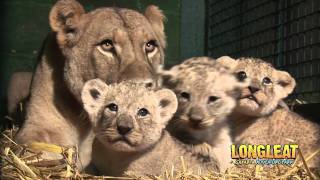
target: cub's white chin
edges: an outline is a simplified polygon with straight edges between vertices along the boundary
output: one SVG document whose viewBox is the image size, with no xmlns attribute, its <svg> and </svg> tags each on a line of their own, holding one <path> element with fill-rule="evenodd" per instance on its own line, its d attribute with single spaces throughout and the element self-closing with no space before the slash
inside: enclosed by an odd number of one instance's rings
<svg viewBox="0 0 320 180">
<path fill-rule="evenodd" d="M 108 148 L 112 149 L 113 151 L 122 152 L 134 153 L 135 152 L 140 152 L 152 146 L 153 145 L 142 144 L 138 144 L 132 145 L 125 141 L 121 140 L 122 141 L 117 141 L 109 144 Z"/>
<path fill-rule="evenodd" d="M 243 99 L 242 98 L 239 102 L 239 106 L 242 107 L 246 107 L 246 108 L 254 110 L 259 108 L 259 104 L 255 101 L 247 98 Z"/>
<path fill-rule="evenodd" d="M 237 105 L 236 111 L 239 113 L 248 115 L 253 116 L 257 116 L 255 115 L 260 114 L 260 106 L 253 100 L 245 98 L 246 99 L 241 99 L 239 102 L 238 107 Z"/>
<path fill-rule="evenodd" d="M 128 143 L 122 140 L 121 141 L 117 141 L 110 144 L 109 147 L 110 149 L 111 147 L 114 151 L 123 152 L 132 152 L 136 151 L 136 149 L 135 151 L 136 147 L 131 145 Z"/>
</svg>

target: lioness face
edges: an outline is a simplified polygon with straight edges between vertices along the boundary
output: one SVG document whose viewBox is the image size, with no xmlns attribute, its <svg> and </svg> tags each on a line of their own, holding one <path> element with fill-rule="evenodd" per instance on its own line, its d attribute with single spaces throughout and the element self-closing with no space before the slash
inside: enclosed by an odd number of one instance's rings
<svg viewBox="0 0 320 180">
<path fill-rule="evenodd" d="M 151 146 L 157 142 L 161 136 L 164 129 L 168 121 L 176 110 L 177 108 L 177 102 L 175 94 L 171 91 L 166 89 L 155 91 L 146 88 L 144 84 L 140 84 L 129 82 L 122 82 L 119 84 L 113 84 L 108 86 L 100 80 L 90 80 L 85 86 L 82 95 L 84 106 L 94 124 L 96 136 L 107 148 L 122 152 L 130 152 L 141 151 Z"/>
<path fill-rule="evenodd" d="M 142 80 L 148 83 L 155 81 L 154 71 L 159 65 L 163 64 L 164 58 L 163 50 L 165 46 L 165 40 L 162 21 L 163 17 L 162 13 L 157 7 L 153 6 L 148 7 L 145 16 L 133 10 L 117 8 L 100 8 L 86 14 L 81 5 L 74 0 L 67 1 L 58 1 L 51 11 L 50 16 L 50 23 L 52 28 L 57 34 L 57 40 L 60 48 L 65 57 L 64 76 L 68 86 L 73 93 L 79 98 L 84 82 L 90 79 L 99 78 L 108 84 L 125 80 Z"/>
<path fill-rule="evenodd" d="M 237 74 L 239 80 L 251 79 L 251 84 L 247 87 L 242 90 L 241 96 L 239 100 L 239 104 L 235 111 L 242 113 L 252 116 L 263 116 L 268 114 L 274 110 L 278 105 L 280 100 L 284 98 L 294 90 L 295 84 L 295 80 L 286 72 L 277 70 L 267 63 L 261 60 L 252 58 L 242 58 L 237 61 L 237 65 L 234 70 Z"/>
</svg>

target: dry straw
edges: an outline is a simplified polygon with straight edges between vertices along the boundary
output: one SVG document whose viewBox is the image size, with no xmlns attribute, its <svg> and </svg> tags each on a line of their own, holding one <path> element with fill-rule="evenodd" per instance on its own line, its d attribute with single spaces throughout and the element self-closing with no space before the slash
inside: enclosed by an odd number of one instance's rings
<svg viewBox="0 0 320 180">
<path fill-rule="evenodd" d="M 180 157 L 182 165 L 181 164 L 182 169 L 177 169 L 173 166 L 165 170 L 161 176 L 147 175 L 143 178 L 137 176 L 133 173 L 128 172 L 126 177 L 95 176 L 79 172 L 76 165 L 77 151 L 76 147 L 63 147 L 55 145 L 43 143 L 34 143 L 28 146 L 16 144 L 13 140 L 13 138 L 18 129 L 14 125 L 13 128 L 6 130 L 1 133 L 0 142 L 1 146 L 0 150 L 1 162 L 0 166 L 1 170 L 1 179 L 18 179 L 22 180 L 45 179 L 141 179 L 164 180 L 189 180 L 200 179 L 204 180 L 219 179 L 320 179 L 320 168 L 316 169 L 310 169 L 307 164 L 308 161 L 320 154 L 320 149 L 305 158 L 300 150 L 299 155 L 303 162 L 295 163 L 291 166 L 276 165 L 272 166 L 248 165 L 239 165 L 231 167 L 223 173 L 212 172 L 207 174 L 201 174 L 201 171 L 197 172 L 191 172 L 188 168 L 188 164 L 184 161 L 183 157 Z M 41 157 L 41 152 L 55 153 L 61 155 L 61 158 L 56 160 L 46 160 Z M 13 119 L 9 117 L 5 118 L 10 121 L 10 124 L 15 124 Z"/>
<path fill-rule="evenodd" d="M 201 172 L 192 172 L 188 170 L 187 162 L 181 156 L 182 169 L 178 170 L 173 167 L 166 169 L 162 176 L 148 175 L 142 178 L 134 175 L 133 173 L 128 173 L 128 177 L 95 176 L 79 172 L 76 166 L 76 149 L 72 147 L 63 147 L 42 143 L 34 143 L 27 147 L 16 143 L 12 140 L 17 128 L 4 131 L 1 135 L 1 156 L 2 160 L 1 167 L 1 179 L 18 179 L 22 180 L 41 179 L 144 179 L 165 180 L 163 179 L 174 180 L 180 179 L 182 180 L 201 179 L 205 180 L 218 179 L 319 179 L 319 169 L 308 169 L 307 162 L 316 156 L 319 156 L 320 150 L 305 158 L 299 152 L 300 158 L 304 158 L 304 162 L 296 163 L 292 166 L 285 166 L 277 165 L 271 166 L 249 165 L 235 166 L 230 168 L 224 173 L 220 173 L 212 172 L 208 174 L 201 174 Z M 55 160 L 48 160 L 41 158 L 41 152 L 47 152 L 61 154 L 61 159 Z"/>
</svg>

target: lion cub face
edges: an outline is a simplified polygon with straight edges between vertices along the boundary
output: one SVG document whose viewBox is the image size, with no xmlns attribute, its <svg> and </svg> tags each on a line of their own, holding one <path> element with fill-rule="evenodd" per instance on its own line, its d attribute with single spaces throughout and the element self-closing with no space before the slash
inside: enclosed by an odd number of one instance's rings
<svg viewBox="0 0 320 180">
<path fill-rule="evenodd" d="M 177 108 L 177 100 L 175 95 L 172 91 L 165 89 L 154 91 L 147 89 L 144 85 L 130 82 L 124 82 L 117 84 L 107 85 L 99 79 L 91 80 L 86 83 L 82 92 L 82 98 L 85 110 L 88 112 L 90 118 L 94 123 L 96 137 L 108 148 L 110 148 L 116 151 L 130 152 L 141 151 L 151 146 L 157 142 L 161 136 L 164 129 L 168 121 L 175 112 Z"/>
<path fill-rule="evenodd" d="M 173 89 L 177 95 L 179 104 L 177 112 L 171 121 L 174 128 L 178 128 L 183 130 L 196 131 L 204 130 L 215 125 L 224 120 L 226 116 L 230 114 L 233 109 L 236 105 L 236 97 L 240 93 L 239 90 L 247 85 L 247 82 L 239 82 L 233 74 L 229 73 L 227 69 L 219 64 L 215 63 L 214 60 L 204 57 L 200 57 L 198 58 L 192 58 L 179 65 L 175 66 L 167 72 L 163 72 L 164 81 L 164 85 Z"/>
<path fill-rule="evenodd" d="M 243 113 L 250 116 L 263 116 L 268 114 L 274 110 L 278 105 L 280 100 L 288 96 L 293 90 L 296 84 L 294 79 L 286 72 L 277 70 L 270 64 L 260 59 L 254 58 L 241 58 L 236 60 L 226 57 L 221 59 L 219 62 L 230 67 L 236 73 L 239 80 L 242 81 L 246 79 L 251 79 L 251 84 L 247 87 L 242 90 L 241 96 L 239 100 L 239 104 L 236 109 L 237 112 Z"/>
<path fill-rule="evenodd" d="M 144 15 L 132 10 L 120 8 L 100 8 L 90 12 L 86 13 L 81 5 L 75 0 L 62 0 L 57 2 L 50 12 L 50 24 L 57 37 L 57 42 L 65 58 L 64 73 L 65 79 L 69 88 L 77 98 L 80 98 L 80 94 L 84 83 L 90 79 L 98 78 L 109 84 L 129 79 L 154 81 L 154 69 L 163 64 L 164 58 L 165 39 L 163 22 L 164 16 L 161 11 L 155 6 L 148 6 Z"/>
</svg>

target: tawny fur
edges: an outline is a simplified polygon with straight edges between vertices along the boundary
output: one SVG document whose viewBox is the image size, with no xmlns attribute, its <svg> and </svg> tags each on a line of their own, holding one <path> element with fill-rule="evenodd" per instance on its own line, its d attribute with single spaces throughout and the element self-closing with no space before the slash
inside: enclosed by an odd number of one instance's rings
<svg viewBox="0 0 320 180">
<path fill-rule="evenodd" d="M 30 87 L 32 78 L 32 72 L 15 72 L 10 78 L 10 79 L 7 92 L 7 102 L 8 112 L 11 116 L 17 112 L 19 105 L 19 103 L 23 102 L 29 95 L 30 91 Z"/>
<path fill-rule="evenodd" d="M 164 172 L 169 171 L 174 167 L 174 174 L 183 171 L 183 163 L 185 163 L 188 171 L 195 174 L 204 175 L 209 172 L 215 172 L 219 171 L 218 163 L 212 148 L 206 144 L 196 145 L 192 147 L 191 146 L 187 146 L 172 136 L 165 130 L 157 143 L 145 151 L 133 153 L 126 153 L 113 151 L 105 147 L 97 138 L 94 143 L 95 145 L 93 151 L 93 160 L 94 164 L 100 173 L 105 175 L 118 176 L 130 175 L 144 177 L 147 175 L 154 175 L 158 176 L 163 175 Z"/>
<path fill-rule="evenodd" d="M 164 82 L 164 86 L 170 88 L 175 91 L 179 101 L 178 111 L 170 122 L 168 128 L 171 134 L 177 137 L 182 141 L 188 144 L 194 144 L 207 143 L 211 146 L 219 161 L 219 168 L 223 173 L 231 164 L 230 147 L 232 143 L 230 134 L 229 133 L 229 124 L 227 116 L 230 115 L 233 109 L 236 105 L 236 99 L 242 88 L 248 85 L 248 82 L 239 82 L 233 74 L 226 68 L 215 62 L 215 60 L 207 57 L 196 57 L 187 60 L 181 64 L 174 66 L 170 70 L 161 72 L 163 74 Z"/>
<path fill-rule="evenodd" d="M 242 71 L 246 73 L 247 78 L 250 78 L 252 82 L 249 87 L 244 88 L 237 107 L 231 117 L 232 123 L 232 134 L 236 144 L 282 144 L 291 143 L 288 139 L 292 140 L 299 145 L 299 147 L 306 157 L 320 148 L 320 128 L 318 124 L 314 123 L 285 108 L 279 107 L 278 104 L 292 92 L 295 86 L 295 80 L 286 72 L 277 70 L 270 64 L 260 59 L 252 58 L 241 58 L 236 60 L 226 57 L 219 62 L 231 68 L 234 72 L 238 73 Z M 315 158 L 312 162 L 308 162 L 310 166 L 319 166 L 319 158 Z M 265 77 L 268 77 L 271 81 L 271 83 L 262 82 Z M 255 92 L 252 91 L 252 87 L 256 88 Z"/>
<path fill-rule="evenodd" d="M 33 141 L 38 141 L 68 146 L 76 146 L 79 148 L 80 160 L 84 166 L 88 163 L 82 159 L 82 152 L 87 150 L 85 149 L 90 146 L 85 140 L 88 136 L 91 127 L 91 123 L 84 112 L 81 101 L 81 91 L 85 82 L 90 79 L 99 78 L 108 84 L 121 81 L 127 79 L 142 81 L 146 80 L 153 82 L 155 77 L 154 70 L 163 63 L 164 59 L 164 53 L 163 53 L 165 38 L 163 33 L 159 33 L 164 29 L 154 29 L 156 24 L 162 28 L 162 19 L 163 15 L 156 19 L 161 11 L 154 7 L 147 15 L 143 15 L 133 10 L 118 8 L 100 8 L 86 13 L 81 5 L 75 0 L 58 0 L 50 12 L 50 24 L 53 31 L 47 39 L 38 65 L 34 74 L 31 90 L 30 101 L 27 107 L 27 111 L 25 123 L 18 133 L 16 139 L 18 143 L 29 143 Z M 146 50 L 147 43 L 152 41 L 151 45 L 148 52 Z"/>
<path fill-rule="evenodd" d="M 197 171 L 202 168 L 203 173 L 209 170 L 217 170 L 217 163 L 212 157 L 212 152 L 210 147 L 204 145 L 192 146 L 186 146 L 171 136 L 165 129 L 167 123 L 177 109 L 177 100 L 175 94 L 171 91 L 167 89 L 162 89 L 155 91 L 146 88 L 144 85 L 130 82 L 122 82 L 118 84 L 107 85 L 101 90 L 93 90 L 100 95 L 96 98 L 92 98 L 88 92 L 90 98 L 83 98 L 84 104 L 92 122 L 95 122 L 94 129 L 96 136 L 93 148 L 93 163 L 102 175 L 121 176 L 132 173 L 137 176 L 144 176 L 148 174 L 157 175 L 161 175 L 166 169 L 169 170 L 173 166 L 178 170 L 182 168 L 181 156 L 183 156 L 185 162 L 192 170 Z M 119 124 L 132 127 L 126 134 L 120 134 Z M 148 113 L 143 116 L 139 114 L 141 109 L 145 109 Z M 207 155 L 199 154 L 199 151 L 206 152 Z M 114 106 L 118 107 L 115 110 Z"/>
</svg>

